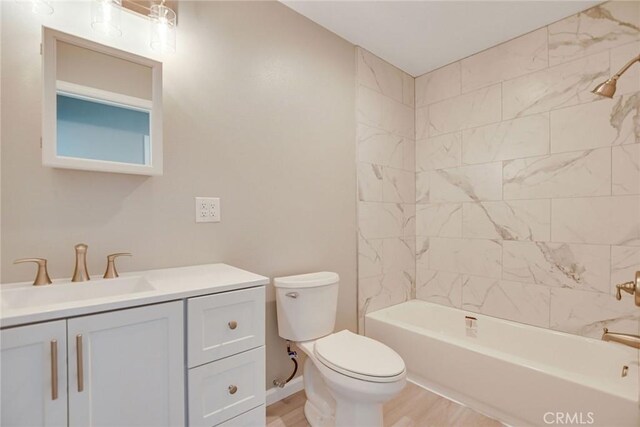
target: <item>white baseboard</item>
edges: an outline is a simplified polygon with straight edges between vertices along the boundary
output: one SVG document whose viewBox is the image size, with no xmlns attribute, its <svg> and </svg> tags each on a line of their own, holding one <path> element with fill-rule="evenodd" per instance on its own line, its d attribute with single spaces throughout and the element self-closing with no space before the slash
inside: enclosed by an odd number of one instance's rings
<svg viewBox="0 0 640 427">
<path fill-rule="evenodd" d="M 292 380 L 283 387 L 282 388 L 275 386 L 267 390 L 266 395 L 266 405 L 268 406 L 273 404 L 287 397 L 304 389 L 303 376 L 301 375 Z"/>
</svg>

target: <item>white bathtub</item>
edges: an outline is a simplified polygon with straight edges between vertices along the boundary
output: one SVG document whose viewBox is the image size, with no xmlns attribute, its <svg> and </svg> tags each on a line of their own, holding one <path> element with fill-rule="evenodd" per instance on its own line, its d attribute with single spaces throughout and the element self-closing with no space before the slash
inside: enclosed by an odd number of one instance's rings
<svg viewBox="0 0 640 427">
<path fill-rule="evenodd" d="M 638 351 L 632 348 L 499 319 L 417 300 L 413 300 L 365 315 L 365 334 L 388 345 L 404 358 L 409 374 L 409 379 L 426 388 L 510 425 L 516 426 L 539 425 L 590 425 L 608 427 L 626 426 L 639 427 L 640 423 Z M 476 331 L 467 328 L 465 316 L 476 317 Z M 627 375 L 622 377 L 623 366 L 628 366 Z"/>
</svg>

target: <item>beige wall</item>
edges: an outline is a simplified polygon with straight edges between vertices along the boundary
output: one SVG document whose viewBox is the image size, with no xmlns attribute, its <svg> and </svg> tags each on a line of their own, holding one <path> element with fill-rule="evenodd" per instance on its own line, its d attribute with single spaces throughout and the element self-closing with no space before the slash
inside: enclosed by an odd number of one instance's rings
<svg viewBox="0 0 640 427">
<path fill-rule="evenodd" d="M 34 273 L 29 266 L 10 264 L 17 257 L 33 256 L 48 257 L 51 277 L 69 277 L 73 268 L 73 244 L 85 241 L 89 246 L 89 270 L 96 275 L 103 272 L 107 253 L 124 250 L 134 252 L 133 259 L 122 259 L 118 269 L 127 271 L 215 262 L 225 262 L 270 277 L 320 270 L 335 270 L 342 278 L 337 327 L 355 329 L 356 321 L 355 63 L 353 46 L 276 2 L 181 2 L 177 53 L 164 60 L 164 176 L 150 178 L 113 174 L 49 169 L 41 166 L 39 142 L 41 97 L 39 47 L 41 18 L 26 12 L 16 2 L 2 2 L 2 282 L 30 280 Z M 274 294 L 269 290 L 267 306 L 267 384 L 289 373 L 290 364 L 276 330 Z M 194 223 L 194 196 L 220 196 L 223 222 L 216 224 Z M 78 27 L 85 24 L 86 14 L 78 12 Z"/>
</svg>

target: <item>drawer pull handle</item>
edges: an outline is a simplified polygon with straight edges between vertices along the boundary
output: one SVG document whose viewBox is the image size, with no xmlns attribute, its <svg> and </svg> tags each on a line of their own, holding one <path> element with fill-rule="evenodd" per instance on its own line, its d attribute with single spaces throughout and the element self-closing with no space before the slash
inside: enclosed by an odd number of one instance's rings
<svg viewBox="0 0 640 427">
<path fill-rule="evenodd" d="M 237 386 L 233 385 L 230 385 L 228 388 L 230 394 L 232 395 L 236 393 L 238 389 Z"/>
<path fill-rule="evenodd" d="M 235 330 L 237 327 L 238 326 L 237 321 L 233 320 L 229 322 L 228 325 L 230 329 Z"/>
<path fill-rule="evenodd" d="M 289 292 L 285 294 L 287 297 L 294 298 L 294 299 L 298 298 L 299 294 L 296 292 Z"/>
</svg>

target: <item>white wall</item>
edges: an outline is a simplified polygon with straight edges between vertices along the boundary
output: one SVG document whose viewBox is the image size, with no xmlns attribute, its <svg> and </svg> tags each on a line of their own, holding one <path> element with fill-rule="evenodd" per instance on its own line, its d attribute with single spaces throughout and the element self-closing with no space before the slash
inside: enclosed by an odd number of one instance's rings
<svg viewBox="0 0 640 427">
<path fill-rule="evenodd" d="M 214 262 L 224 262 L 271 277 L 317 270 L 334 270 L 342 278 L 337 327 L 356 329 L 356 308 L 355 66 L 353 46 L 276 2 L 180 2 L 177 53 L 164 59 L 164 176 L 144 177 L 42 168 L 40 155 L 41 61 L 39 50 L 41 23 L 76 34 L 92 37 L 87 3 L 56 3 L 55 15 L 39 18 L 12 1 L 2 2 L 2 111 L 2 282 L 31 280 L 34 273 L 27 265 L 12 266 L 12 259 L 29 256 L 48 257 L 51 277 L 70 277 L 73 267 L 73 244 L 83 241 L 89 245 L 89 271 L 95 275 L 104 272 L 106 254 L 117 251 L 133 251 L 134 258 L 120 260 L 119 270 L 126 271 Z M 274 294 L 269 290 L 267 305 L 267 384 L 289 373 L 290 364 L 276 330 Z M 109 43 L 148 56 L 148 36 L 144 22 L 124 13 L 124 37 Z M 222 222 L 216 225 L 194 223 L 194 196 L 219 196 L 222 202 Z"/>
</svg>

